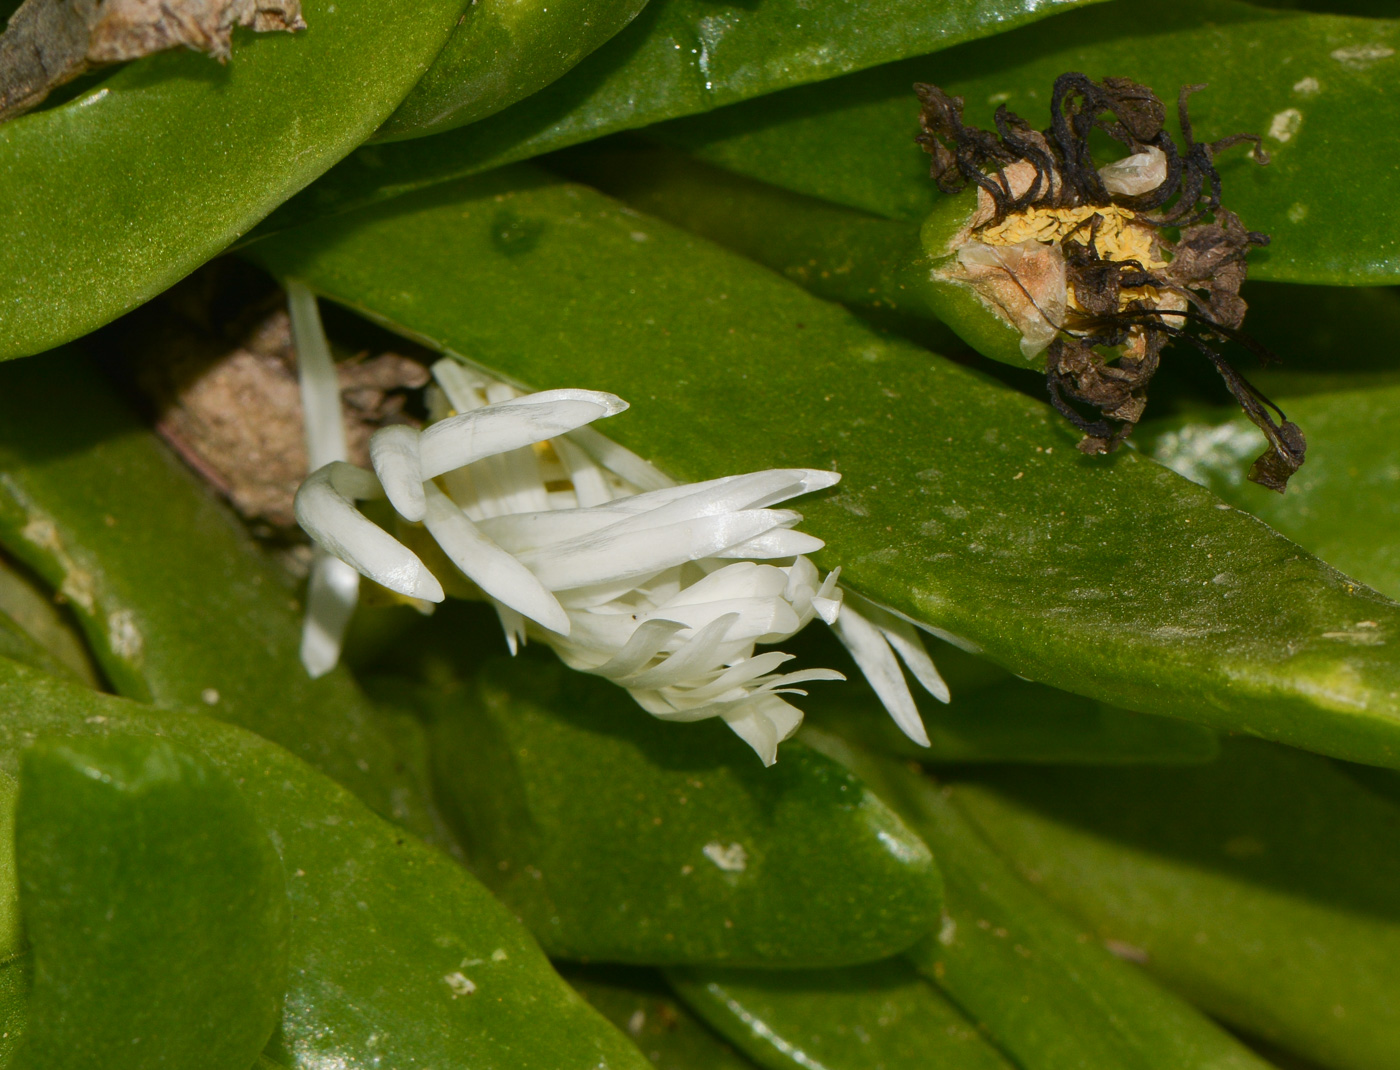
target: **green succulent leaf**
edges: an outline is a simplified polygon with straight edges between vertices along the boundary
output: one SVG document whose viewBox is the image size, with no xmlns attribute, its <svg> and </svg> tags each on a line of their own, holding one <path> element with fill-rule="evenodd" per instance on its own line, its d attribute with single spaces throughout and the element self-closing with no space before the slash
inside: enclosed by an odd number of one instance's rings
<svg viewBox="0 0 1400 1070">
<path fill-rule="evenodd" d="M 1140 431 L 1141 447 L 1162 463 L 1207 486 L 1226 501 L 1253 514 L 1308 549 L 1392 598 L 1400 598 L 1400 437 L 1394 432 L 1400 420 L 1400 385 L 1291 398 L 1286 408 L 1291 419 L 1307 430 L 1309 460 L 1285 496 L 1270 494 L 1237 478 L 1233 460 L 1257 446 L 1263 438 L 1244 417 L 1217 410 L 1155 422 Z M 1362 617 L 1345 628 L 1349 642 L 1383 643 L 1379 623 Z"/>
<path fill-rule="evenodd" d="M 375 135 L 381 141 L 434 134 L 475 122 L 543 89 L 624 28 L 644 6 L 647 0 L 533 0 L 527 4 L 501 0 L 480 0 L 473 4 L 432 65 Z"/>
<path fill-rule="evenodd" d="M 678 993 L 693 1010 L 768 1070 L 821 1067 L 827 1070 L 864 1070 L 875 1065 L 885 1070 L 921 1070 L 930 1066 L 955 1070 L 1011 1070 L 1012 1065 L 940 991 L 922 978 L 907 960 L 891 959 L 863 966 L 821 971 L 748 971 L 728 969 L 672 969 L 666 973 Z"/>
<path fill-rule="evenodd" d="M 928 174 L 928 158 L 912 140 L 919 127 L 912 82 L 932 82 L 966 99 L 967 122 L 991 130 L 993 113 L 1001 103 L 1039 128 L 1047 124 L 1051 84 L 1060 73 L 1079 70 L 1094 78 L 1118 74 L 1151 87 L 1169 104 L 1183 84 L 1208 84 L 1190 100 L 1195 136 L 1207 141 L 1240 131 L 1261 134 L 1273 162 L 1260 168 L 1239 148 L 1219 157 L 1225 204 L 1251 228 L 1273 236 L 1269 249 L 1250 256 L 1251 274 L 1260 279 L 1352 285 L 1400 281 L 1400 207 L 1393 196 L 1394 158 L 1384 134 L 1400 120 L 1400 22 L 1265 10 L 1227 0 L 1134 0 L 1071 13 L 1027 29 L 790 92 L 760 106 L 743 105 L 658 128 L 655 135 L 721 166 L 790 189 L 891 218 L 920 221 L 941 199 Z"/>
<path fill-rule="evenodd" d="M 668 724 L 647 715 L 617 686 L 567 669 L 547 655 L 487 661 L 476 680 L 457 693 L 438 685 L 423 695 L 433 716 L 432 751 L 442 805 L 468 844 L 476 870 L 556 957 L 635 963 L 721 963 L 787 967 L 867 961 L 904 950 L 938 923 L 941 889 L 937 867 L 924 844 L 840 766 L 797 745 L 784 746 L 776 766 L 766 769 L 723 723 Z"/>
<path fill-rule="evenodd" d="M 659 975 L 650 970 L 632 968 L 571 966 L 564 969 L 565 978 L 591 1005 L 620 1029 L 625 1029 L 657 1070 L 755 1070 L 754 1065 L 697 1019 L 674 995 Z"/>
<path fill-rule="evenodd" d="M 991 770 L 954 789 L 953 800 L 976 821 L 990 841 L 1050 899 L 1082 921 L 1099 939 L 1134 956 L 1147 970 L 1212 1015 L 1322 1066 L 1359 1070 L 1382 1070 L 1400 1059 L 1400 809 L 1363 789 L 1332 763 L 1300 753 L 1249 741 L 1232 741 L 1220 762 L 1194 770 L 1156 770 L 1126 775 L 1113 771 Z"/>
<path fill-rule="evenodd" d="M 313 681 L 299 662 L 300 606 L 285 574 L 253 545 L 244 528 L 116 397 L 91 364 L 71 350 L 0 367 L 0 544 L 51 584 L 72 607 L 106 676 L 121 694 L 169 707 L 201 710 L 274 739 L 357 793 L 379 812 L 429 836 L 433 827 L 420 788 L 404 773 L 378 714 L 343 669 Z"/>
<path fill-rule="evenodd" d="M 77 100 L 0 124 L 0 182 L 7 208 L 0 221 L 0 359 L 35 354 L 86 333 L 160 292 L 222 249 L 365 139 L 390 113 L 434 60 L 463 8 L 463 0 L 424 0 L 388 5 L 367 0 L 307 0 L 302 9 L 309 28 L 300 33 L 240 37 L 226 67 L 185 49 L 161 53 L 126 67 Z"/>
<path fill-rule="evenodd" d="M 947 861 L 948 897 L 942 929 L 909 955 L 917 968 L 932 980 L 1020 1066 L 1030 1070 L 1117 1070 L 1125 1068 L 1268 1070 L 1267 1065 L 1215 1023 L 1100 947 L 1012 871 L 934 784 L 895 763 L 858 752 L 837 738 L 808 732 L 809 742 L 849 765 L 920 831 Z"/>
<path fill-rule="evenodd" d="M 245 1070 L 273 1033 L 286 984 L 290 912 L 282 863 L 233 782 L 212 764 L 170 741 L 148 736 L 112 735 L 98 739 L 42 739 L 23 754 L 14 841 L 26 934 L 35 960 L 27 1039 L 17 1066 L 25 1070 L 199 1066 L 215 1070 Z"/>
<path fill-rule="evenodd" d="M 12 663 L 0 662 L 0 773 L 16 774 L 23 749 L 37 736 L 67 736 L 74 751 L 114 737 L 158 735 L 192 752 L 236 782 L 256 821 L 280 853 L 291 909 L 288 980 L 281 1021 L 259 1065 L 293 1068 L 320 1065 L 432 1066 L 450 1070 L 594 1070 L 601 1063 L 619 1070 L 644 1070 L 648 1064 L 626 1040 L 590 1009 L 557 977 L 526 930 L 458 864 L 372 813 L 349 793 L 277 746 L 245 730 L 197 715 L 155 710 L 56 680 Z M 111 985 L 127 975 L 110 970 L 96 981 Z"/>
<path fill-rule="evenodd" d="M 1308 555 L 1246 514 L 1131 451 L 1096 460 L 1077 454 L 1071 430 L 1047 407 L 911 345 L 876 334 L 844 311 L 744 260 L 619 206 L 594 192 L 521 169 L 408 198 L 333 224 L 315 224 L 253 248 L 263 263 L 436 348 L 463 355 L 536 388 L 585 384 L 630 398 L 635 407 L 608 422 L 605 432 L 683 480 L 785 465 L 835 467 L 844 483 L 824 498 L 800 504 L 810 530 L 829 543 L 819 559 L 861 593 L 920 621 L 968 639 L 1017 674 L 1126 708 L 1178 716 L 1374 764 L 1400 765 L 1400 671 L 1394 647 L 1348 640 L 1355 621 L 1374 620 L 1382 639 L 1400 630 L 1400 607 Z"/>
<path fill-rule="evenodd" d="M 262 233 L 348 210 L 602 136 L 836 76 L 1006 30 L 1095 0 L 948 0 L 933 5 L 916 0 L 870 0 L 857 4 L 813 5 L 802 0 L 766 0 L 759 4 L 705 0 L 654 0 L 627 29 L 557 82 L 497 116 L 431 141 L 363 148 L 271 217 Z"/>
</svg>

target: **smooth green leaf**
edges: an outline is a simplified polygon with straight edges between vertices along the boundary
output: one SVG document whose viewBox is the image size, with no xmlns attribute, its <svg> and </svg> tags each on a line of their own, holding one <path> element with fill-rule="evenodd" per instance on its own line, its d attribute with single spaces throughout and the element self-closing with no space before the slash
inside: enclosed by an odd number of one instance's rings
<svg viewBox="0 0 1400 1070">
<path fill-rule="evenodd" d="M 590 1004 L 618 1027 L 625 1030 L 657 1070 L 754 1070 L 754 1065 L 696 1019 L 684 1005 L 679 1003 L 659 975 L 650 970 L 610 967 L 581 968 L 576 966 L 565 969 L 565 978 Z"/>
<path fill-rule="evenodd" d="M 585 141 L 880 64 L 1006 30 L 1094 0 L 943 0 L 935 5 L 916 0 L 864 0 L 860 3 L 812 4 L 802 0 L 730 0 L 654 0 L 627 29 L 553 85 L 494 117 L 429 141 L 363 148 L 273 215 L 259 233 L 269 233 L 314 218 L 339 213 Z"/>
<path fill-rule="evenodd" d="M 290 911 L 283 868 L 270 840 L 229 776 L 190 751 L 153 736 L 113 735 L 99 739 L 43 738 L 22 756 L 15 839 L 25 930 L 35 961 L 27 1040 L 18 1064 L 25 1070 L 199 1066 L 211 1070 L 246 1070 L 270 1037 L 279 1015 L 287 974 Z"/>
<path fill-rule="evenodd" d="M 364 140 L 390 113 L 432 62 L 464 6 L 462 0 L 422 0 L 388 5 L 367 0 L 306 0 L 306 32 L 239 37 L 226 67 L 185 49 L 161 53 L 129 66 L 70 103 L 0 124 L 0 186 L 7 207 L 0 220 L 0 359 L 34 354 L 86 333 L 153 296 L 214 255 Z"/>
<path fill-rule="evenodd" d="M 672 969 L 667 976 L 691 1008 L 768 1070 L 821 1067 L 831 1070 L 925 1070 L 932 1065 L 943 1070 L 1011 1070 L 1011 1064 L 983 1038 L 967 1018 L 903 959 L 892 959 L 859 967 L 817 971 L 754 971 L 702 969 Z"/>
<path fill-rule="evenodd" d="M 1400 608 L 1304 553 L 1262 524 L 1133 451 L 1089 459 L 1074 450 L 1075 433 L 1047 407 L 912 345 L 874 333 L 851 316 L 753 264 L 621 207 L 594 192 L 520 169 L 412 197 L 330 224 L 313 225 L 250 249 L 274 272 L 304 278 L 323 293 L 442 350 L 459 353 L 534 387 L 585 386 L 617 392 L 634 406 L 608 422 L 606 433 L 683 480 L 784 465 L 832 467 L 844 473 L 840 488 L 800 504 L 808 529 L 829 543 L 817 559 L 864 595 L 979 645 L 989 657 L 1024 677 L 1130 709 L 1172 715 L 1375 764 L 1400 765 L 1400 665 L 1394 645 L 1361 644 L 1346 638 L 1354 621 L 1374 620 L 1383 639 L 1400 630 Z M 530 243 L 503 241 L 501 228 L 529 221 Z"/>
<path fill-rule="evenodd" d="M 1091 928 L 1096 938 L 1133 956 L 1144 968 L 1220 1020 L 1336 1070 L 1381 1070 L 1400 1064 L 1400 810 L 1355 784 L 1331 762 L 1250 741 L 1234 741 L 1220 762 L 1195 770 L 1110 771 L 992 770 L 954 788 L 953 800 L 976 821 L 989 839 L 1045 895 Z"/>
<path fill-rule="evenodd" d="M 403 773 L 376 713 L 344 670 L 311 681 L 299 661 L 300 606 L 284 572 L 255 548 L 242 526 L 116 397 L 90 364 L 72 351 L 0 367 L 0 543 L 52 585 L 71 605 L 105 674 L 119 692 L 135 699 L 206 712 L 272 738 L 360 795 L 375 809 L 428 836 L 433 825 L 416 784 Z"/>
<path fill-rule="evenodd" d="M 646 0 L 533 0 L 527 4 L 510 0 L 476 0 L 430 68 L 376 133 L 378 141 L 434 134 L 475 122 L 543 89 L 624 28 L 645 5 Z"/>
<path fill-rule="evenodd" d="M 1151 423 L 1140 431 L 1141 448 L 1160 462 L 1205 485 L 1228 502 L 1255 515 L 1317 555 L 1392 598 L 1400 598 L 1400 433 L 1400 385 L 1374 389 L 1294 398 L 1287 405 L 1288 416 L 1306 430 L 1309 458 L 1285 496 L 1271 494 L 1237 477 L 1238 459 L 1261 446 L 1263 436 L 1243 417 L 1217 411 Z M 1387 641 L 1379 623 L 1363 616 L 1346 624 L 1346 642 L 1381 644 Z"/>
<path fill-rule="evenodd" d="M 1272 12 L 1226 0 L 1124 0 L 927 57 L 910 60 L 659 128 L 655 135 L 725 168 L 807 194 L 891 218 L 920 221 L 941 198 L 928 175 L 928 156 L 912 141 L 919 128 L 912 82 L 933 82 L 967 100 L 966 121 L 990 130 L 994 111 L 1002 103 L 1038 127 L 1047 124 L 1051 83 L 1064 71 L 1131 76 L 1171 103 L 1182 84 L 1209 84 L 1190 101 L 1193 127 L 1203 141 L 1242 131 L 1262 134 L 1273 163 L 1259 168 L 1241 148 L 1220 156 L 1225 202 L 1250 228 L 1271 234 L 1272 246 L 1250 257 L 1252 275 L 1267 280 L 1358 285 L 1400 281 L 1400 206 L 1391 194 L 1397 171 L 1385 132 L 1400 122 L 1400 22 Z"/>
<path fill-rule="evenodd" d="M 937 923 L 941 891 L 938 869 L 923 843 L 840 766 L 799 746 L 785 746 L 775 767 L 765 769 L 744 743 L 719 721 L 672 725 L 649 716 L 615 685 L 568 669 L 547 654 L 487 661 L 474 681 L 457 691 L 435 682 L 421 697 L 435 721 L 430 732 L 436 782 L 445 812 L 458 825 L 480 877 L 527 923 L 548 952 L 556 957 L 634 963 L 719 963 L 789 967 L 869 961 L 907 948 Z"/>
<path fill-rule="evenodd" d="M 945 991 L 1023 1070 L 1226 1070 L 1267 1070 L 1266 1065 L 1216 1024 L 1098 945 L 1015 875 L 933 784 L 895 763 L 859 753 L 837 739 L 808 732 L 808 741 L 852 767 L 904 815 L 947 859 L 948 897 L 942 929 L 909 955 L 917 967 Z"/>
<path fill-rule="evenodd" d="M 86 690 L 10 663 L 0 662 L 0 772 L 14 774 L 21 750 L 38 735 L 102 738 L 134 734 L 161 736 L 200 755 L 238 784 L 256 820 L 278 849 L 286 875 L 292 915 L 288 983 L 281 1023 L 264 1054 L 272 1065 L 291 1068 L 374 1065 L 435 1067 L 441 1070 L 593 1070 L 602 1062 L 614 1070 L 641 1070 L 648 1064 L 560 980 L 523 927 L 456 863 L 373 814 L 349 793 L 277 746 L 245 730 L 200 716 L 156 710 Z"/>
</svg>

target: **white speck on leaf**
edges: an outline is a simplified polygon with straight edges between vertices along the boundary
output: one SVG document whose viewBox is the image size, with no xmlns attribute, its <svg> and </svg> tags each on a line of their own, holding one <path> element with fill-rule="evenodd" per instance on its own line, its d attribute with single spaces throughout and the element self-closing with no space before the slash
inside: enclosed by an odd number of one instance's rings
<svg viewBox="0 0 1400 1070">
<path fill-rule="evenodd" d="M 1365 70 L 1380 60 L 1392 57 L 1395 53 L 1394 49 L 1387 46 L 1376 44 L 1363 45 L 1340 48 L 1330 52 L 1331 57 L 1349 69 L 1356 70 Z"/>
<path fill-rule="evenodd" d="M 1281 143 L 1289 142 L 1299 130 L 1302 120 L 1302 114 L 1297 108 L 1288 108 L 1273 116 L 1268 131 L 1268 136 Z"/>
<path fill-rule="evenodd" d="M 444 976 L 443 980 L 451 990 L 454 998 L 472 994 L 476 992 L 478 986 L 459 971 L 455 971 Z"/>
<path fill-rule="evenodd" d="M 729 872 L 742 872 L 747 868 L 748 856 L 746 851 L 740 843 L 732 843 L 726 846 L 716 840 L 705 845 L 702 850 L 703 854 L 720 869 Z"/>
</svg>

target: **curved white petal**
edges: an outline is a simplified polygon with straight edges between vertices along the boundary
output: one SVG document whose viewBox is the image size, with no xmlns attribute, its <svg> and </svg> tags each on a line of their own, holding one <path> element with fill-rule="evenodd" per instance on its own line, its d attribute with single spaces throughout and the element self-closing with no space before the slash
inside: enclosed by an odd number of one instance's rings
<svg viewBox="0 0 1400 1070">
<path fill-rule="evenodd" d="M 832 629 L 848 650 L 898 727 L 911 739 L 923 746 L 929 746 L 929 740 L 912 695 L 893 652 L 881 630 L 859 613 L 851 604 L 846 603 Z"/>
<path fill-rule="evenodd" d="M 353 567 L 322 550 L 313 560 L 308 583 L 306 612 L 303 622 L 300 658 L 309 675 L 314 679 L 326 674 L 338 664 L 345 633 L 356 606 L 360 576 Z"/>
<path fill-rule="evenodd" d="M 405 520 L 415 523 L 423 521 L 425 506 L 422 474 L 419 457 L 419 432 L 408 426 L 394 425 L 381 428 L 370 439 L 369 447 L 372 466 L 390 502 Z"/>
<path fill-rule="evenodd" d="M 549 439 L 598 419 L 626 410 L 626 403 L 613 395 L 601 392 L 569 389 L 542 392 L 491 405 L 437 422 L 422 432 L 420 438 L 420 461 L 424 479 L 430 479 L 483 458 Z"/>
<path fill-rule="evenodd" d="M 524 565 L 485 536 L 459 508 L 431 482 L 426 482 L 424 524 L 454 564 L 488 595 L 553 632 L 568 636 L 571 627 L 568 616 L 555 598 Z"/>
<path fill-rule="evenodd" d="M 443 601 L 443 588 L 413 552 L 366 518 L 354 506 L 353 499 L 369 499 L 383 493 L 373 474 L 343 462 L 332 462 L 313 473 L 298 490 L 294 503 L 295 517 L 306 532 L 327 551 L 376 582 L 401 594 L 434 602 Z"/>
</svg>

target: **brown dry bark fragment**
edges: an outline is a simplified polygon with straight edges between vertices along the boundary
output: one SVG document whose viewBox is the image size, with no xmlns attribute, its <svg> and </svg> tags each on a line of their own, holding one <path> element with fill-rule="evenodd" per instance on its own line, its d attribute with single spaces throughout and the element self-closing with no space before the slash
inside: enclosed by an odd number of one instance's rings
<svg viewBox="0 0 1400 1070">
<path fill-rule="evenodd" d="M 246 26 L 257 32 L 304 30 L 299 0 L 25 0 L 0 37 L 0 119 L 12 117 L 38 105 L 53 89 L 97 67 L 181 46 L 207 53 L 222 62 L 229 60 L 233 27 Z"/>
</svg>

